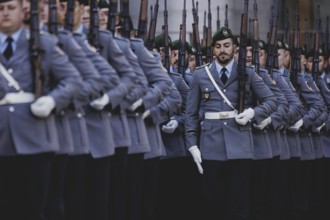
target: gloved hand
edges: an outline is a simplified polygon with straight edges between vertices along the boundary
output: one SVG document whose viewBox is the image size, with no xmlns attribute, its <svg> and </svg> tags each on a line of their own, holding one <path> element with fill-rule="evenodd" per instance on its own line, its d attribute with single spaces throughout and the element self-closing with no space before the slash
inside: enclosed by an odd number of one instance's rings
<svg viewBox="0 0 330 220">
<path fill-rule="evenodd" d="M 39 117 L 44 118 L 48 117 L 53 109 L 55 108 L 56 104 L 54 99 L 50 96 L 41 96 L 41 97 L 37 99 L 34 103 L 31 104 L 30 108 L 32 112 L 34 115 Z"/>
<path fill-rule="evenodd" d="M 162 126 L 162 131 L 166 133 L 173 133 L 178 126 L 178 124 L 177 120 L 171 119 L 173 120 L 170 120 L 167 124 Z"/>
<path fill-rule="evenodd" d="M 143 100 L 141 98 L 139 99 L 132 104 L 128 109 L 128 110 L 133 112 L 134 111 L 140 106 L 143 104 Z"/>
<path fill-rule="evenodd" d="M 301 119 L 299 120 L 293 125 L 288 128 L 288 130 L 292 131 L 293 132 L 297 132 L 303 124 L 303 120 Z"/>
<path fill-rule="evenodd" d="M 203 174 L 203 169 L 201 164 L 202 162 L 201 153 L 197 146 L 195 145 L 189 148 L 189 152 L 190 152 L 193 158 L 195 163 L 196 163 L 198 170 L 201 173 L 199 174 Z"/>
<path fill-rule="evenodd" d="M 315 129 L 314 132 L 320 133 L 321 129 L 325 126 L 325 123 L 323 123 L 323 124 Z"/>
<path fill-rule="evenodd" d="M 271 123 L 271 118 L 270 116 L 268 117 L 262 121 L 261 120 L 260 124 L 253 124 L 253 127 L 259 130 L 263 130 L 265 127 Z"/>
<path fill-rule="evenodd" d="M 238 124 L 242 125 L 246 125 L 248 121 L 249 121 L 253 118 L 255 114 L 253 109 L 251 108 L 247 108 L 249 109 L 246 109 L 241 113 L 235 116 L 235 119 Z"/>
<path fill-rule="evenodd" d="M 96 99 L 91 102 L 90 104 L 93 108 L 97 110 L 101 110 L 108 104 L 110 100 L 109 101 L 109 96 L 106 94 L 103 95 L 103 96 Z"/>
<path fill-rule="evenodd" d="M 143 119 L 147 118 L 150 114 L 150 110 L 149 109 L 145 111 L 142 116 Z"/>
</svg>

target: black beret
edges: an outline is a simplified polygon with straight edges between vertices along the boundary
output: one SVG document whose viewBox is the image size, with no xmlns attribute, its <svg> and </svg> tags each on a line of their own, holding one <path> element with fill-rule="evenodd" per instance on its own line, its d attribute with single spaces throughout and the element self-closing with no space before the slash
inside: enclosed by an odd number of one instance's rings
<svg viewBox="0 0 330 220">
<path fill-rule="evenodd" d="M 180 41 L 178 40 L 176 40 L 172 42 L 172 50 L 180 50 Z M 186 52 L 187 50 L 190 55 L 192 52 L 190 44 L 186 41 L 185 44 L 185 46 Z"/>
<path fill-rule="evenodd" d="M 217 32 L 213 35 L 212 40 L 212 46 L 214 46 L 215 42 L 229 38 L 234 39 L 234 35 L 233 35 L 231 30 L 230 29 L 225 27 L 221 27 L 221 28 L 217 30 Z"/>
<path fill-rule="evenodd" d="M 237 46 L 239 46 L 240 42 L 239 39 L 240 41 L 239 36 L 240 35 L 234 35 L 233 40 L 233 44 Z"/>
<path fill-rule="evenodd" d="M 314 50 L 315 52 L 314 48 L 311 48 L 309 52 L 306 54 L 306 58 L 313 57 L 314 55 Z M 325 57 L 325 50 L 321 47 L 319 47 L 319 51 L 318 52 L 319 56 L 321 56 Z"/>
<path fill-rule="evenodd" d="M 108 8 L 109 6 L 109 5 L 108 1 L 104 0 L 100 0 L 98 3 L 98 7 L 101 8 Z"/>
<path fill-rule="evenodd" d="M 278 40 L 277 43 L 277 49 L 286 49 L 284 43 L 282 41 Z"/>
<path fill-rule="evenodd" d="M 260 50 L 266 50 L 267 46 L 265 42 L 266 41 L 260 40 L 259 39 L 258 45 Z"/>
<path fill-rule="evenodd" d="M 154 43 L 154 48 L 157 48 L 159 51 L 160 47 L 164 47 L 165 46 L 164 43 L 164 38 L 163 34 L 160 34 L 156 36 L 154 40 L 155 44 Z M 169 35 L 168 38 L 169 47 L 172 47 L 172 41 Z"/>
<path fill-rule="evenodd" d="M 80 3 L 78 4 L 85 5 L 89 5 L 89 0 L 75 0 L 73 1 L 77 1 Z M 60 2 L 66 2 L 67 4 L 68 0 L 60 0 Z"/>
</svg>

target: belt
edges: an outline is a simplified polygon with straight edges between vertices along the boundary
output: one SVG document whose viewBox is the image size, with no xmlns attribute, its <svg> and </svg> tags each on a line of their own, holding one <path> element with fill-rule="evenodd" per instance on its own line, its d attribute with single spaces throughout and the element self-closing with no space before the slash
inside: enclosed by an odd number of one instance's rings
<svg viewBox="0 0 330 220">
<path fill-rule="evenodd" d="M 222 112 L 206 112 L 205 115 L 205 119 L 225 119 L 234 118 L 237 114 L 237 112 L 235 111 L 224 111 Z"/>
<path fill-rule="evenodd" d="M 0 105 L 13 104 L 26 103 L 33 102 L 35 99 L 35 95 L 32 93 L 20 92 L 16 92 L 18 93 L 6 93 L 5 97 L 4 98 L 0 100 Z"/>
</svg>

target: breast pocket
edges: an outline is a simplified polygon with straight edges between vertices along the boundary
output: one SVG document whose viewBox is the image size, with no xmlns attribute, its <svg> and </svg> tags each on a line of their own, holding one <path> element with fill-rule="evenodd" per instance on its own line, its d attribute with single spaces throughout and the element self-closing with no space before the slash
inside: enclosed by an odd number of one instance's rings
<svg viewBox="0 0 330 220">
<path fill-rule="evenodd" d="M 215 88 L 213 87 L 202 87 L 202 100 L 207 101 L 212 100 L 210 99 L 215 99 L 217 95 L 217 92 Z"/>
</svg>

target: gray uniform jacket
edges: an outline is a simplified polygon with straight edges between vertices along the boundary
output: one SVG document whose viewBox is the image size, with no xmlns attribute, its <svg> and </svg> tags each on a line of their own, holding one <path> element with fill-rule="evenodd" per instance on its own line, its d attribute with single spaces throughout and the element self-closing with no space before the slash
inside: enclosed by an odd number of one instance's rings
<svg viewBox="0 0 330 220">
<path fill-rule="evenodd" d="M 178 112 L 172 116 L 169 116 L 172 118 L 178 121 L 178 128 L 172 133 L 168 133 L 161 131 L 162 139 L 165 147 L 166 153 L 166 157 L 164 158 L 184 157 L 188 156 L 187 151 L 185 144 L 184 126 L 185 120 L 185 111 L 187 96 L 189 89 L 188 85 L 186 83 L 181 75 L 177 73 L 170 72 L 169 74 L 176 87 L 180 94 L 182 101 L 182 103 Z M 163 124 L 165 124 L 170 120 L 168 120 Z"/>
<path fill-rule="evenodd" d="M 33 115 L 30 110 L 30 103 L 22 103 L 20 104 L 14 104 L 0 105 L 0 113 L 3 118 L 0 127 L 1 134 L 0 145 L 0 155 L 32 154 L 55 151 L 59 150 L 58 136 L 56 130 L 54 118 L 52 115 L 45 119 L 38 118 Z M 44 80 L 44 84 L 43 89 L 44 95 L 49 95 L 54 98 L 56 105 L 55 112 L 58 113 L 69 105 L 75 95 L 79 92 L 82 82 L 78 72 L 74 66 L 70 63 L 68 58 L 61 49 L 57 46 L 57 42 L 56 38 L 45 33 L 41 33 L 40 40 L 41 47 L 44 51 L 41 56 L 41 67 Z M 23 91 L 33 93 L 33 78 L 32 78 L 29 48 L 29 31 L 23 28 L 18 39 L 16 51 L 8 62 L 1 54 L 0 57 L 0 62 L 4 65 L 6 69 L 13 69 L 12 75 L 20 85 Z M 8 88 L 8 92 L 15 92 L 14 88 Z"/>
<path fill-rule="evenodd" d="M 295 89 L 290 80 L 290 72 L 286 69 L 284 69 L 283 75 L 281 75 L 285 82 L 286 83 L 282 83 L 280 80 L 277 84 L 285 96 L 289 104 L 289 109 L 287 113 L 285 118 L 286 122 L 286 128 L 293 124 L 303 117 L 304 113 L 304 107 L 297 94 Z M 282 129 L 281 134 L 284 138 L 286 136 L 289 147 L 290 153 L 290 157 L 300 157 L 301 155 L 301 145 L 300 136 L 299 132 L 292 132 L 288 130 L 283 130 Z"/>
<path fill-rule="evenodd" d="M 119 37 L 114 37 L 119 47 L 123 52 L 130 65 L 131 65 L 138 79 L 138 81 L 135 86 L 133 90 L 126 96 L 122 104 L 123 109 L 126 109 L 131 106 L 134 102 L 143 97 L 146 93 L 148 89 L 148 82 L 138 62 L 138 58 L 131 49 L 130 40 Z M 137 108 L 134 112 L 127 110 L 126 111 L 131 138 L 131 145 L 129 145 L 128 152 L 129 154 L 142 153 L 149 152 L 150 150 L 147 133 L 144 121 L 142 117 L 143 108 Z"/>
<path fill-rule="evenodd" d="M 252 159 L 254 148 L 250 122 L 243 126 L 236 123 L 235 118 L 231 118 L 222 120 L 204 119 L 201 126 L 199 112 L 213 112 L 232 111 L 217 91 L 206 73 L 204 65 L 195 71 L 195 76 L 190 88 L 188 95 L 186 109 L 186 119 L 185 123 L 187 147 L 188 149 L 192 146 L 199 145 L 203 159 L 210 160 L 245 159 Z M 252 94 L 262 103 L 254 108 L 256 124 L 258 124 L 265 119 L 277 108 L 276 99 L 271 91 L 257 75 L 252 68 L 246 67 L 246 96 L 245 109 L 251 107 L 252 103 L 250 103 Z M 234 61 L 231 74 L 224 86 L 215 67 L 214 62 L 208 66 L 213 77 L 220 88 L 236 109 L 238 105 L 238 78 L 237 63 Z M 200 134 L 200 143 L 198 143 Z"/>
<path fill-rule="evenodd" d="M 120 82 L 118 86 L 106 92 L 109 97 L 110 101 L 109 106 L 112 116 L 112 120 L 110 121 L 113 131 L 114 142 L 116 147 L 127 147 L 131 145 L 131 139 L 127 121 L 126 110 L 120 107 L 120 105 L 124 99 L 134 88 L 137 81 L 137 77 L 122 51 L 114 40 L 111 32 L 103 30 L 100 30 L 99 33 L 101 49 L 100 53 L 115 69 L 120 78 Z"/>
<path fill-rule="evenodd" d="M 325 127 L 321 130 L 321 145 L 323 149 L 323 153 L 324 157 L 329 158 L 330 156 L 330 114 L 328 114 L 328 117 L 325 123 Z M 327 85 L 325 80 L 320 77 L 318 77 L 317 84 L 319 88 L 324 101 L 327 107 L 328 113 L 330 113 L 330 91 L 328 86 Z"/>
<path fill-rule="evenodd" d="M 143 40 L 136 38 L 131 38 L 131 43 L 132 49 L 138 58 L 139 64 L 143 71 L 147 79 L 148 83 L 148 90 L 142 99 L 143 101 L 143 109 L 150 110 L 150 114 L 152 117 L 149 116 L 145 121 L 148 136 L 148 140 L 150 145 L 151 151 L 145 154 L 144 158 L 147 159 L 164 156 L 165 152 L 160 132 L 159 125 L 161 121 L 155 120 L 150 120 L 153 118 L 157 118 L 161 109 L 160 107 L 155 107 L 171 92 L 171 88 L 172 82 L 167 73 L 163 69 L 159 61 L 159 57 L 155 58 L 153 53 L 149 52 L 144 45 Z M 163 103 L 164 107 L 167 105 Z M 153 107 L 155 108 L 151 109 Z"/>
<path fill-rule="evenodd" d="M 90 148 L 87 151 L 90 152 L 93 158 L 99 158 L 113 155 L 115 151 L 115 144 L 114 142 L 112 128 L 110 124 L 111 116 L 107 110 L 98 111 L 88 105 L 84 107 L 85 114 L 85 118 L 87 126 L 88 135 L 89 143 Z M 75 40 L 81 47 L 85 53 L 87 57 L 92 63 L 96 69 L 101 78 L 102 83 L 98 89 L 103 92 L 107 91 L 115 87 L 119 84 L 119 78 L 114 68 L 100 55 L 96 51 L 96 49 L 91 47 L 88 43 L 86 38 L 84 34 L 74 33 L 73 35 Z M 86 150 L 82 146 L 74 152 L 77 154 L 86 153 Z M 102 94 L 95 94 L 95 97 L 90 97 L 92 100 L 97 98 Z"/>
<path fill-rule="evenodd" d="M 73 37 L 71 33 L 65 30 L 61 30 L 58 35 L 60 46 L 68 56 L 71 63 L 76 67 L 80 74 L 83 80 L 83 84 L 78 95 L 75 98 L 70 108 L 67 110 L 65 115 L 68 115 L 70 123 L 69 127 L 72 134 L 73 146 L 71 151 L 68 151 L 72 154 L 77 154 L 88 153 L 90 149 L 86 123 L 84 115 L 85 115 L 83 108 L 92 100 L 100 95 L 101 89 L 101 78 L 93 64 L 88 58 L 82 48 L 78 44 Z M 60 126 L 58 130 L 59 137 L 61 141 L 65 140 L 65 134 L 68 134 L 68 132 L 64 126 Z M 63 124 L 64 114 L 59 119 Z M 61 146 L 67 146 L 62 144 Z"/>
</svg>

